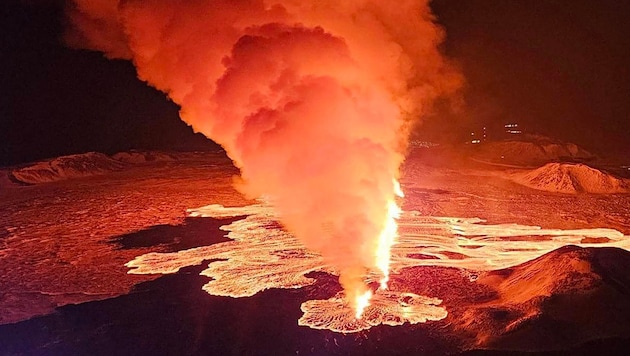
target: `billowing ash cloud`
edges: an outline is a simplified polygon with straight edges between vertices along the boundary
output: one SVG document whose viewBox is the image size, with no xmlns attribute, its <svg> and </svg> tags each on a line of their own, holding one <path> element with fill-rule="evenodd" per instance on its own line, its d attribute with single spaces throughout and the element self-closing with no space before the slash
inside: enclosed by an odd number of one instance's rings
<svg viewBox="0 0 630 356">
<path fill-rule="evenodd" d="M 69 24 L 65 39 L 70 45 L 102 51 L 107 57 L 129 59 L 136 65 L 139 77 L 164 92 L 181 107 L 181 118 L 195 129 L 223 146 L 242 174 L 238 186 L 249 197 L 267 196 L 271 198 L 285 225 L 309 247 L 317 250 L 341 271 L 341 281 L 348 292 L 356 291 L 366 268 L 375 268 L 374 251 L 388 211 L 387 205 L 394 195 L 393 181 L 404 158 L 407 136 L 414 119 L 422 117 L 436 98 L 453 94 L 461 84 L 461 77 L 440 54 L 437 47 L 443 39 L 443 31 L 434 22 L 427 0 L 380 1 L 356 0 L 185 0 L 73 0 L 68 5 Z"/>
</svg>

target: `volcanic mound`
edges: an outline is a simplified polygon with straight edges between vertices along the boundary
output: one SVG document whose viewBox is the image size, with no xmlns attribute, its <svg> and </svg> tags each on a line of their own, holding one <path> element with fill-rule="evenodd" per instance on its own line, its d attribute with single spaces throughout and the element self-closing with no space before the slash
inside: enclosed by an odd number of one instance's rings
<svg viewBox="0 0 630 356">
<path fill-rule="evenodd" d="M 182 154 L 184 153 L 170 153 L 158 151 L 144 151 L 132 150 L 125 152 L 119 152 L 113 155 L 112 154 L 112 158 L 118 161 L 126 163 L 135 164 L 139 164 L 151 162 L 156 162 L 173 161 L 189 156 L 193 155 L 195 153 Z"/>
<path fill-rule="evenodd" d="M 562 163 L 549 163 L 541 167 L 525 173 L 516 173 L 513 177 L 517 183 L 539 190 L 562 193 L 601 193 L 605 194 L 616 193 L 626 193 L 630 192 L 630 181 L 599 170 L 584 164 Z"/>
<path fill-rule="evenodd" d="M 68 179 L 97 175 L 123 169 L 125 164 L 117 160 L 111 158 L 104 154 L 95 152 L 87 152 L 89 153 L 71 155 L 54 158 L 55 159 L 41 161 L 25 167 L 16 169 L 10 172 L 10 178 L 20 183 L 34 184 L 58 181 Z"/>
<path fill-rule="evenodd" d="M 475 330 L 477 347 L 496 349 L 536 351 L 558 349 L 575 346 L 575 340 L 586 341 L 602 338 L 626 338 L 630 333 L 630 325 L 626 322 L 630 311 L 630 281 L 626 272 L 630 267 L 630 252 L 614 248 L 582 248 L 575 246 L 566 246 L 529 262 L 507 269 L 488 272 L 480 277 L 477 282 L 488 286 L 497 292 L 498 298 L 482 305 L 475 306 L 465 312 L 460 320 L 462 328 L 468 331 Z"/>
<path fill-rule="evenodd" d="M 120 152 L 110 156 L 96 152 L 92 152 L 63 156 L 37 162 L 11 170 L 6 173 L 9 180 L 19 184 L 38 184 L 100 175 L 129 168 L 133 166 L 158 162 L 169 162 L 190 159 L 200 159 L 206 152 L 171 152 L 130 150 L 126 152 Z M 0 186 L 2 186 L 2 180 L 0 176 Z"/>
</svg>

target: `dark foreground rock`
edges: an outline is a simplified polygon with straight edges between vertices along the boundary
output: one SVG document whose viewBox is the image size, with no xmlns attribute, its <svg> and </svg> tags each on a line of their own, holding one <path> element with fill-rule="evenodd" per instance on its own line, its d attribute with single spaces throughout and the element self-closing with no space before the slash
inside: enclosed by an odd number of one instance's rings
<svg viewBox="0 0 630 356">
<path fill-rule="evenodd" d="M 485 273 L 476 282 L 487 286 L 497 293 L 495 299 L 466 307 L 457 320 L 453 320 L 454 328 L 473 334 L 473 347 L 504 350 L 543 351 L 569 349 L 583 343 L 595 340 L 630 338 L 630 275 L 630 252 L 614 248 L 581 248 L 574 246 L 567 246 L 513 268 Z"/>
</svg>

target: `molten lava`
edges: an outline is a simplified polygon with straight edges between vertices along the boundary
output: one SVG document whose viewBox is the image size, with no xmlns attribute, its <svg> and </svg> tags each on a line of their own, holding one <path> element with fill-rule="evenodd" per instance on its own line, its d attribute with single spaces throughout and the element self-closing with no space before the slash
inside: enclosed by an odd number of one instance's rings
<svg viewBox="0 0 630 356">
<path fill-rule="evenodd" d="M 370 305 L 370 298 L 371 300 L 373 294 L 371 290 L 369 290 L 361 294 L 356 298 L 355 313 L 355 318 L 360 320 L 362 316 L 365 309 L 366 308 Z"/>
<path fill-rule="evenodd" d="M 189 214 L 194 217 L 226 218 L 247 215 L 247 217 L 223 227 L 232 241 L 170 253 L 151 253 L 140 256 L 126 264 L 134 274 L 174 273 L 181 268 L 210 260 L 208 267 L 202 274 L 212 279 L 202 288 L 210 294 L 219 296 L 240 297 L 251 296 L 270 288 L 299 288 L 314 284 L 316 280 L 305 276 L 318 271 L 339 275 L 339 271 L 319 254 L 307 249 L 301 241 L 280 227 L 277 222 L 279 218 L 273 207 L 262 204 L 232 208 L 214 205 L 192 210 Z M 416 212 L 400 212 L 398 242 L 393 245 L 389 271 L 394 279 L 402 269 L 419 266 L 433 266 L 452 267 L 476 271 L 505 269 L 534 259 L 568 244 L 586 247 L 616 247 L 630 250 L 630 237 L 616 230 L 599 228 L 595 229 L 561 230 L 514 224 L 486 225 L 483 220 L 475 218 L 422 217 Z M 388 290 L 381 289 L 356 291 L 362 297 L 349 304 L 347 291 L 340 292 L 327 300 L 307 300 L 300 306 L 304 314 L 298 321 L 298 325 L 344 333 L 355 332 L 383 324 L 393 326 L 408 323 L 413 324 L 444 319 L 448 314 L 440 299 L 421 296 L 400 288 L 400 282 Z M 377 283 L 383 276 L 375 271 L 367 275 L 368 284 Z"/>
<path fill-rule="evenodd" d="M 382 230 L 379 236 L 379 241 L 376 253 L 376 265 L 383 275 L 382 279 L 380 281 L 380 289 L 387 289 L 387 283 L 389 279 L 389 268 L 391 261 L 391 248 L 396 242 L 398 234 L 398 229 L 397 220 L 400 218 L 401 210 L 398 205 L 394 200 L 390 200 L 387 205 L 388 214 Z M 394 191 L 397 196 L 401 198 L 404 197 L 400 184 L 397 180 L 394 180 Z"/>
<path fill-rule="evenodd" d="M 376 266 L 381 273 L 382 277 L 379 282 L 380 284 L 379 289 L 386 290 L 389 279 L 389 271 L 391 260 L 391 248 L 396 242 L 398 231 L 397 219 L 399 219 L 402 211 L 394 200 L 389 200 L 387 206 L 388 213 L 381 232 L 379 235 L 377 248 L 375 252 Z M 358 293 L 354 301 L 356 313 L 356 318 L 360 319 L 372 296 L 372 291 L 369 290 L 362 293 Z M 398 181 L 394 179 L 393 181 L 395 194 L 399 197 L 405 197 Z"/>
</svg>

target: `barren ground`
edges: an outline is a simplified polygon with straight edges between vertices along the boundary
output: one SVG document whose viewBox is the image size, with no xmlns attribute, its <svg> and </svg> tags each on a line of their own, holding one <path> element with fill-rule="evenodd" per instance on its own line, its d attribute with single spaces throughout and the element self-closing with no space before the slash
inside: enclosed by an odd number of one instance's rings
<svg viewBox="0 0 630 356">
<path fill-rule="evenodd" d="M 215 204 L 237 206 L 249 203 L 231 187 L 232 176 L 238 173 L 223 155 L 209 154 L 198 159 L 143 164 L 121 171 L 97 176 L 29 186 L 6 184 L 0 191 L 0 325 L 0 353 L 23 354 L 88 353 L 92 338 L 109 347 L 100 350 L 121 353 L 121 342 L 142 331 L 130 327 L 124 315 L 143 299 L 155 304 L 137 306 L 146 319 L 163 313 L 150 307 L 177 305 L 174 311 L 163 311 L 164 316 L 180 315 L 183 319 L 173 322 L 195 347 L 178 350 L 175 340 L 167 346 L 186 354 L 203 354 L 208 350 L 260 354 L 248 342 L 262 342 L 255 329 L 263 320 L 248 324 L 244 315 L 229 326 L 235 315 L 219 317 L 213 326 L 223 331 L 210 340 L 206 336 L 212 332 L 199 316 L 244 307 L 250 318 L 272 318 L 274 310 L 282 315 L 273 331 L 298 318 L 300 297 L 321 295 L 323 290 L 338 290 L 335 280 L 322 274 L 317 285 L 298 291 L 269 291 L 245 301 L 225 300 L 191 291 L 200 283 L 195 267 L 167 277 L 128 274 L 124 263 L 148 251 L 173 251 L 219 241 L 218 222 L 198 225 L 186 218 L 186 209 Z M 411 328 L 378 328 L 350 337 L 301 328 L 291 334 L 285 345 L 267 345 L 279 353 L 352 353 L 356 344 L 366 353 L 378 354 L 387 344 L 401 352 L 451 353 L 474 348 L 535 351 L 565 349 L 593 340 L 630 337 L 630 330 L 621 326 L 630 314 L 630 279 L 627 272 L 630 258 L 624 250 L 598 251 L 567 248 L 512 270 L 487 273 L 432 267 L 416 267 L 397 277 L 415 286 L 416 290 L 441 298 L 450 309 L 447 320 Z M 562 229 L 606 227 L 630 235 L 630 194 L 564 194 L 543 192 L 519 185 L 505 178 L 515 167 L 492 166 L 463 159 L 428 156 L 425 150 L 410 153 L 401 181 L 406 195 L 403 210 L 416 210 L 428 216 L 477 217 L 487 220 L 487 224 L 514 223 Z M 504 295 L 522 295 L 512 287 L 534 276 L 554 276 L 554 272 L 565 281 L 549 280 L 552 297 L 528 290 L 533 299 L 511 300 Z M 576 280 L 574 269 L 557 270 L 558 266 L 589 265 Z M 152 351 L 151 345 L 135 345 L 128 353 Z M 610 317 L 610 332 L 584 334 L 604 326 Z M 276 308 L 267 303 L 270 296 L 284 302 Z M 188 297 L 169 290 L 184 283 L 180 293 L 191 293 Z M 72 320 L 90 315 L 87 326 Z M 170 339 L 160 333 L 147 332 L 147 337 Z M 570 288 L 577 281 L 585 286 L 577 292 Z M 200 314 L 198 309 L 206 300 L 211 304 Z M 215 230 L 205 241 L 204 229 Z M 567 329 L 554 339 L 554 329 Z M 54 308 L 100 300 L 75 307 Z M 186 334 L 189 322 L 198 326 Z M 141 299 L 137 293 L 144 290 L 147 294 Z M 257 334 L 251 340 L 242 335 Z M 187 320 L 183 315 L 196 315 Z M 130 335 L 114 337 L 122 332 Z"/>
</svg>

